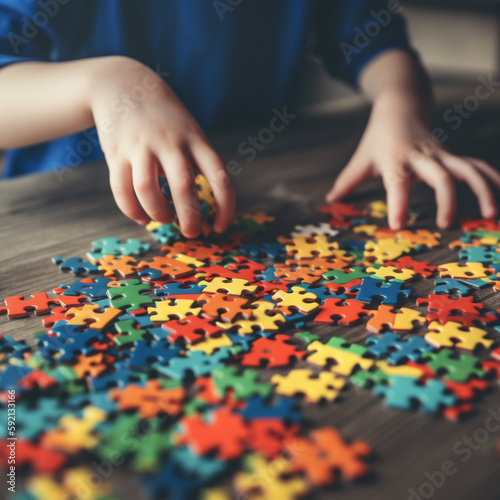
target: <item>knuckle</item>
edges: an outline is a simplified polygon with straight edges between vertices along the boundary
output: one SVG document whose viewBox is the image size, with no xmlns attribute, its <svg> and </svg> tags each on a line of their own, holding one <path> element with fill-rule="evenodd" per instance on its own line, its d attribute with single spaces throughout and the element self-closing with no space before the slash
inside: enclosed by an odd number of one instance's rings
<svg viewBox="0 0 500 500">
<path fill-rule="evenodd" d="M 154 188 L 153 180 L 149 177 L 142 177 L 138 179 L 137 179 L 134 184 L 135 190 L 139 193 L 144 194 L 148 194 L 152 192 L 153 192 Z"/>
<path fill-rule="evenodd" d="M 186 175 L 182 175 L 177 177 L 175 181 L 175 187 L 181 196 L 187 195 L 192 193 L 196 191 L 195 188 L 194 183 L 190 176 Z"/>
<path fill-rule="evenodd" d="M 228 172 L 224 169 L 219 169 L 214 175 L 214 182 L 215 186 L 223 189 L 228 187 L 231 183 L 231 178 Z"/>
</svg>

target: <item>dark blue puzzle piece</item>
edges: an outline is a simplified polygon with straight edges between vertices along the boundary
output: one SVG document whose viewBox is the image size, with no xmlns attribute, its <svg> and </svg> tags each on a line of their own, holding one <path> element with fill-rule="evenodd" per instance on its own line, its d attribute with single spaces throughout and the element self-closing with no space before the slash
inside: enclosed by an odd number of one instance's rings
<svg viewBox="0 0 500 500">
<path fill-rule="evenodd" d="M 201 294 L 204 288 L 194 284 L 185 284 L 177 282 L 165 283 L 162 288 L 154 290 L 155 295 L 160 296 L 180 295 L 187 294 Z"/>
<path fill-rule="evenodd" d="M 204 486 L 204 482 L 193 477 L 182 475 L 178 464 L 171 461 L 167 461 L 154 476 L 148 475 L 144 477 L 144 482 L 150 491 L 153 498 L 167 498 L 171 500 L 192 500 L 197 497 L 197 492 Z"/>
<path fill-rule="evenodd" d="M 84 295 L 93 299 L 98 299 L 107 298 L 108 283 L 111 282 L 111 278 L 101 277 L 91 278 L 92 282 L 83 282 L 82 279 L 78 280 L 71 284 L 62 284 L 58 287 L 64 289 L 63 295 L 72 295 L 70 296 Z M 91 281 L 89 278 L 82 278 L 87 281 Z"/>
<path fill-rule="evenodd" d="M 450 278 L 439 278 L 434 281 L 435 288 L 434 291 L 435 294 L 443 294 L 450 295 L 452 294 L 464 296 L 469 295 L 473 293 L 473 289 L 467 286 L 462 282 L 458 280 Z"/>
<path fill-rule="evenodd" d="M 289 421 L 303 421 L 303 416 L 297 405 L 297 401 L 293 398 L 275 397 L 273 401 L 270 403 L 265 399 L 258 396 L 254 396 L 247 399 L 245 408 L 236 411 L 241 414 L 247 420 L 257 419 L 277 418 Z"/>
<path fill-rule="evenodd" d="M 17 366 L 11 365 L 7 365 L 0 374 L 0 390 L 3 391 L 14 387 L 17 382 L 27 375 L 33 371 L 33 369 L 28 367 Z"/>
<path fill-rule="evenodd" d="M 217 459 L 213 457 L 209 457 L 201 456 L 196 454 L 186 447 L 176 447 L 171 454 L 171 459 L 173 463 L 177 465 L 180 471 L 187 476 L 194 477 L 198 480 L 206 483 L 218 477 L 226 471 L 228 467 L 228 463 Z"/>
<path fill-rule="evenodd" d="M 425 352 L 430 352 L 435 349 L 427 343 L 424 338 L 413 336 L 407 340 L 403 340 L 401 336 L 393 332 L 387 332 L 381 337 L 370 337 L 365 340 L 368 347 L 368 351 L 379 359 L 386 359 L 390 365 L 395 365 L 404 361 L 409 360 L 417 362 Z"/>
<path fill-rule="evenodd" d="M 358 287 L 359 291 L 355 298 L 357 301 L 366 302 L 372 302 L 378 299 L 382 299 L 381 304 L 397 304 L 401 297 L 409 297 L 411 293 L 411 289 L 402 289 L 403 284 L 398 282 L 385 282 L 381 280 L 369 277 L 363 279 L 362 284 Z M 355 288 L 353 287 L 351 291 Z"/>
<path fill-rule="evenodd" d="M 276 261 L 286 256 L 286 249 L 285 245 L 279 243 L 271 242 L 265 242 L 263 243 L 247 243 L 240 247 L 239 251 L 244 254 L 254 259 L 268 258 Z"/>
<path fill-rule="evenodd" d="M 66 259 L 59 257 L 53 257 L 52 259 L 53 263 L 60 266 L 60 271 L 66 271 L 71 272 L 74 274 L 84 274 L 95 273 L 99 272 L 98 266 L 93 264 L 88 261 L 84 261 L 79 257 L 73 257 Z"/>
<path fill-rule="evenodd" d="M 143 340 L 135 342 L 134 349 L 130 354 L 130 365 L 133 369 L 134 367 L 145 368 L 149 368 L 153 362 L 155 363 L 166 364 L 173 358 L 177 356 L 181 349 L 179 346 L 174 346 L 166 340 L 155 343 Z"/>
</svg>

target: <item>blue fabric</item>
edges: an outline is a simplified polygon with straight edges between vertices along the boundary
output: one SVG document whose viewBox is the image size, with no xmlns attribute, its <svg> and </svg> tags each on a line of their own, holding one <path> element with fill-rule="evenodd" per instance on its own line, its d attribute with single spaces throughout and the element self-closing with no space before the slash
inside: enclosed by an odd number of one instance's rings
<svg viewBox="0 0 500 500">
<path fill-rule="evenodd" d="M 410 51 L 405 33 L 403 20 L 398 16 L 392 15 L 389 23 L 378 32 L 373 28 L 374 12 L 387 9 L 387 1 L 371 0 L 339 1 L 325 0 L 244 0 L 239 3 L 234 0 L 0 0 L 0 67 L 22 61 L 62 61 L 109 55 L 125 55 L 141 61 L 161 74 L 168 73 L 167 82 L 206 131 L 269 119 L 273 108 L 286 106 L 291 111 L 296 100 L 299 79 L 310 35 L 314 37 L 314 47 L 330 73 L 354 85 L 363 66 L 379 52 L 394 47 Z M 36 172 L 57 171 L 65 165 L 73 166 L 102 157 L 94 129 L 42 144 L 8 152 L 3 177 L 9 177 Z M 370 22 L 372 29 L 367 41 L 354 39 L 359 30 L 367 29 Z"/>
</svg>

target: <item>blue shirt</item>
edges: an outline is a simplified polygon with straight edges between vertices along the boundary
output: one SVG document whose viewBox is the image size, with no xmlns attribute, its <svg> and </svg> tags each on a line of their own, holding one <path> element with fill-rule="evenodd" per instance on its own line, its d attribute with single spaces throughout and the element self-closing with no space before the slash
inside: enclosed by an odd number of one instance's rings
<svg viewBox="0 0 500 500">
<path fill-rule="evenodd" d="M 380 52 L 394 47 L 410 51 L 401 16 L 389 12 L 386 0 L 150 0 L 0 0 L 0 68 L 21 61 L 63 61 L 107 55 L 125 55 L 143 62 L 164 77 L 205 131 L 268 119 L 272 109 L 287 106 L 291 112 L 296 99 L 298 83 L 309 41 L 330 74 L 354 85 L 363 66 Z M 36 172 L 56 171 L 102 157 L 95 129 L 26 148 L 8 151 L 3 176 L 10 177 Z"/>
</svg>

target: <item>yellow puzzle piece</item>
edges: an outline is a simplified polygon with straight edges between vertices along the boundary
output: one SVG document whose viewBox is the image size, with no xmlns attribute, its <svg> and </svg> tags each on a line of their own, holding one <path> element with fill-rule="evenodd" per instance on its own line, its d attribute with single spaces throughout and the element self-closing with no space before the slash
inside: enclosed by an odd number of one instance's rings
<svg viewBox="0 0 500 500">
<path fill-rule="evenodd" d="M 234 278 L 229 278 L 217 277 L 210 281 L 199 281 L 198 286 L 204 286 L 203 293 L 227 293 L 227 295 L 240 296 L 247 294 L 252 294 L 257 290 L 257 286 L 251 285 L 247 280 Z"/>
<path fill-rule="evenodd" d="M 91 449 L 98 445 L 99 440 L 92 432 L 95 427 L 106 419 L 107 413 L 102 409 L 92 406 L 86 406 L 83 411 L 83 417 L 79 418 L 72 415 L 66 415 L 60 418 L 57 428 L 47 431 L 43 436 L 41 442 L 44 447 L 51 449 L 63 451 L 70 453 L 76 453 L 84 449 Z"/>
<path fill-rule="evenodd" d="M 281 457 L 271 461 L 267 461 L 262 455 L 253 454 L 246 457 L 245 463 L 251 471 L 238 472 L 234 478 L 234 486 L 237 492 L 243 497 L 249 500 L 295 500 L 304 496 L 310 489 L 310 487 L 304 478 L 294 477 L 286 480 L 283 476 L 287 469 L 288 461 Z"/>
<path fill-rule="evenodd" d="M 408 269 L 403 269 L 401 270 L 394 266 L 381 266 L 380 268 L 370 267 L 366 268 L 366 272 L 372 273 L 372 276 L 387 281 L 398 281 L 405 282 L 410 280 L 415 277 L 415 271 Z"/>
<path fill-rule="evenodd" d="M 425 335 L 425 340 L 431 345 L 435 347 L 453 347 L 473 351 L 481 344 L 484 348 L 489 348 L 494 340 L 484 338 L 488 332 L 482 329 L 475 327 L 464 327 L 460 323 L 449 321 L 443 326 L 439 322 L 435 321 L 429 325 L 430 332 Z"/>
<path fill-rule="evenodd" d="M 307 358 L 307 361 L 319 366 L 325 367 L 330 359 L 336 363 L 330 367 L 331 371 L 346 377 L 350 376 L 357 367 L 368 370 L 373 366 L 374 360 L 362 357 L 362 355 L 350 351 L 359 347 L 359 353 L 367 350 L 361 346 L 351 345 L 349 349 L 334 347 L 322 343 L 318 341 L 314 341 L 306 348 L 310 351 L 316 351 Z"/>
<path fill-rule="evenodd" d="M 226 330 L 236 328 L 240 335 L 250 334 L 254 333 L 254 329 L 260 329 L 267 332 L 271 332 L 278 331 L 280 327 L 280 323 L 285 322 L 284 316 L 280 313 L 275 312 L 273 315 L 266 314 L 274 310 L 274 304 L 262 300 L 254 303 L 250 309 L 248 317 L 231 323 L 221 322 L 216 323 L 218 326 Z"/>
<path fill-rule="evenodd" d="M 192 308 L 196 301 L 187 299 L 171 299 L 169 300 L 164 300 L 156 302 L 156 307 L 148 307 L 148 314 L 150 314 L 150 320 L 155 321 L 165 322 L 173 319 L 182 319 L 191 314 L 198 315 L 201 310 L 201 307 Z"/>
<path fill-rule="evenodd" d="M 278 303 L 275 310 L 284 314 L 285 316 L 293 314 L 293 310 L 294 308 L 302 314 L 309 314 L 320 306 L 317 300 L 317 296 L 310 292 L 308 292 L 303 288 L 299 286 L 293 286 L 290 293 L 282 290 L 277 291 L 272 297 L 273 300 Z"/>
<path fill-rule="evenodd" d="M 101 312 L 97 311 L 101 308 L 96 304 L 85 304 L 81 310 L 77 310 L 77 308 L 71 308 L 64 314 L 69 317 L 68 324 L 71 325 L 90 325 L 92 329 L 99 330 L 99 331 L 105 328 L 117 317 L 123 313 L 120 309 L 110 307 L 105 309 Z"/>
<path fill-rule="evenodd" d="M 223 334 L 218 337 L 211 337 L 204 340 L 195 344 L 188 344 L 186 348 L 193 351 L 198 350 L 202 350 L 205 354 L 210 355 L 215 351 L 213 350 L 223 347 L 228 347 L 234 344 L 229 337 L 225 334 Z"/>
<path fill-rule="evenodd" d="M 291 371 L 286 375 L 275 374 L 271 378 L 271 383 L 276 384 L 275 393 L 282 395 L 292 397 L 298 394 L 304 394 L 305 400 L 312 403 L 316 403 L 324 399 L 328 401 L 335 400 L 346 383 L 346 379 L 330 372 L 320 372 L 316 378 L 313 370 L 303 369 L 296 369 Z"/>
<path fill-rule="evenodd" d="M 485 268 L 483 264 L 479 262 L 468 262 L 462 264 L 458 262 L 453 262 L 440 265 L 438 269 L 441 278 L 468 279 L 486 278 L 494 273 L 494 269 L 490 268 Z"/>
<path fill-rule="evenodd" d="M 402 255 L 411 251 L 410 246 L 403 240 L 399 240 L 395 238 L 387 238 L 377 241 L 371 240 L 367 242 L 366 241 L 364 254 L 365 258 L 372 260 L 376 263 L 382 264 L 387 261 L 395 260 Z"/>
</svg>

